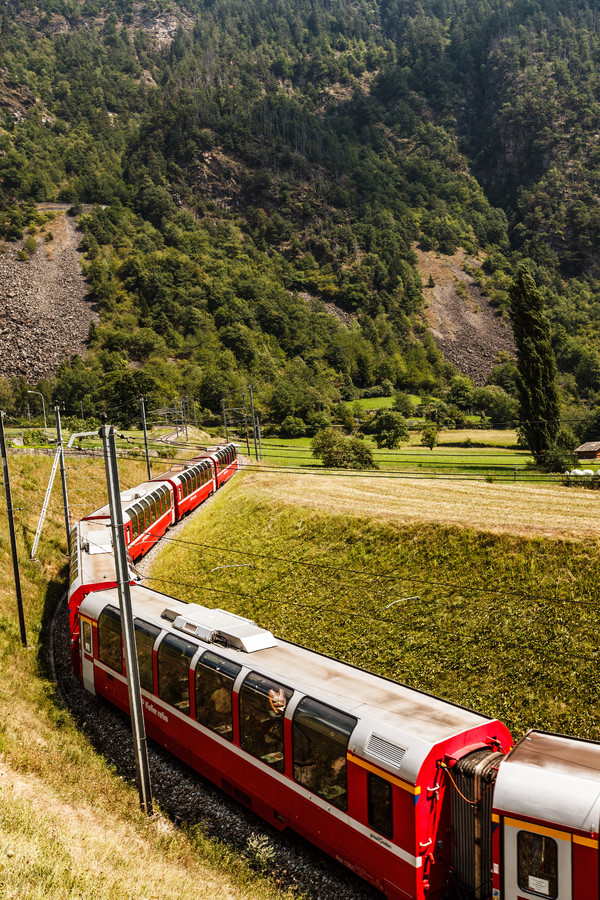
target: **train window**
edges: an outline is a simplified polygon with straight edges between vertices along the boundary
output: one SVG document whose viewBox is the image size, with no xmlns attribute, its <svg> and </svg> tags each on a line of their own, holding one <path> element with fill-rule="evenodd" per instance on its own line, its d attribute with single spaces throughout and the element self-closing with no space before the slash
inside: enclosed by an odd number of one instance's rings
<svg viewBox="0 0 600 900">
<path fill-rule="evenodd" d="M 132 520 L 133 538 L 135 539 L 140 533 L 144 531 L 144 527 L 143 508 L 141 504 L 135 504 L 129 512 L 131 516 Z"/>
<path fill-rule="evenodd" d="M 367 772 L 367 799 L 368 821 L 370 826 L 379 833 L 389 838 L 393 838 L 393 800 L 392 783 L 372 772 Z"/>
<path fill-rule="evenodd" d="M 149 525 L 149 515 L 147 511 L 147 501 L 143 500 L 139 505 L 140 509 L 139 520 L 140 534 L 144 532 Z"/>
<path fill-rule="evenodd" d="M 71 587 L 78 576 L 79 570 L 79 547 L 77 529 L 72 529 L 70 537 L 71 548 L 70 563 L 70 569 L 69 586 Z"/>
<path fill-rule="evenodd" d="M 245 679 L 240 692 L 240 743 L 244 750 L 281 772 L 284 770 L 284 713 L 293 692 L 270 680 L 256 673 L 250 673 Z"/>
<path fill-rule="evenodd" d="M 158 652 L 158 694 L 164 700 L 181 711 L 189 715 L 190 709 L 189 684 L 189 669 L 191 660 L 197 649 L 197 645 L 172 635 L 166 635 L 159 645 Z"/>
<path fill-rule="evenodd" d="M 551 900 L 555 900 L 558 894 L 558 847 L 555 840 L 543 835 L 526 831 L 519 831 L 517 838 L 518 866 L 518 884 L 520 889 Z"/>
<path fill-rule="evenodd" d="M 153 693 L 154 687 L 152 657 L 154 643 L 160 633 L 161 629 L 136 618 L 134 622 L 135 635 L 138 665 L 141 688 Z"/>
<path fill-rule="evenodd" d="M 121 616 L 119 610 L 108 605 L 100 614 L 98 621 L 98 659 L 111 669 L 122 672 Z"/>
<path fill-rule="evenodd" d="M 82 622 L 82 626 L 83 646 L 86 653 L 92 654 L 92 636 L 91 623 L 84 620 Z"/>
<path fill-rule="evenodd" d="M 195 675 L 196 718 L 199 723 L 209 728 L 230 741 L 233 739 L 232 702 L 231 697 L 234 682 L 242 667 L 207 650 L 202 656 L 197 665 Z"/>
<path fill-rule="evenodd" d="M 356 719 L 310 698 L 303 698 L 298 705 L 294 714 L 292 730 L 292 739 L 294 774 L 295 780 L 340 809 L 347 810 L 347 785 L 346 756 L 349 739 L 356 723 Z"/>
</svg>

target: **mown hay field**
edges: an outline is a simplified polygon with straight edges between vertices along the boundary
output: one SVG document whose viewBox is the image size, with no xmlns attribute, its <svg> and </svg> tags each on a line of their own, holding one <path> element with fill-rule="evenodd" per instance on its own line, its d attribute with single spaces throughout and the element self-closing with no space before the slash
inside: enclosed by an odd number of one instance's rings
<svg viewBox="0 0 600 900">
<path fill-rule="evenodd" d="M 278 635 L 502 719 L 518 735 L 531 726 L 600 739 L 600 714 L 597 710 L 597 625 L 600 578 L 598 494 L 564 487 L 492 485 L 468 482 L 407 482 L 388 479 L 270 474 L 247 473 L 221 491 L 159 555 L 147 585 L 187 600 L 249 616 Z"/>
</svg>

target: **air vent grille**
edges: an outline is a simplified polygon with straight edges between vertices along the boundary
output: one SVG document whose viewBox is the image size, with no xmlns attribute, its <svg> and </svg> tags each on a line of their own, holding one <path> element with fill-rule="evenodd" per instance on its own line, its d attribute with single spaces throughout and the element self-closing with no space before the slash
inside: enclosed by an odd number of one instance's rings
<svg viewBox="0 0 600 900">
<path fill-rule="evenodd" d="M 384 761 L 392 764 L 400 768 L 403 758 L 407 749 L 392 744 L 386 740 L 372 733 L 366 745 L 366 751 Z"/>
</svg>

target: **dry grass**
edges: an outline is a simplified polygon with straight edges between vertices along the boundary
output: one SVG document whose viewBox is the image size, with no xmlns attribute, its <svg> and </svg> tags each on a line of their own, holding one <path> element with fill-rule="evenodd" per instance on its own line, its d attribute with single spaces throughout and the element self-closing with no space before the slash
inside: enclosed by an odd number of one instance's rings
<svg viewBox="0 0 600 900">
<path fill-rule="evenodd" d="M 499 534 L 503 533 L 523 536 L 578 539 L 595 539 L 600 537 L 600 493 L 582 489 L 544 484 L 505 484 L 446 479 L 433 480 L 404 477 L 375 477 L 307 474 L 272 474 L 257 472 L 247 474 L 256 493 L 285 504 L 309 507 L 331 514 L 345 514 L 406 524 L 422 523 L 459 526 Z"/>
</svg>

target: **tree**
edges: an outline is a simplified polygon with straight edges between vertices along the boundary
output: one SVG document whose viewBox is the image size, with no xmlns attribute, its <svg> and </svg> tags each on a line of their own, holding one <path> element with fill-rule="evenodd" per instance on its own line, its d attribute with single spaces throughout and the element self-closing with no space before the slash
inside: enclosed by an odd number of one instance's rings
<svg viewBox="0 0 600 900">
<path fill-rule="evenodd" d="M 318 431 L 311 443 L 312 456 L 321 459 L 325 467 L 332 468 L 372 469 L 377 467 L 373 459 L 371 450 L 360 438 L 347 436 L 332 427 Z"/>
<path fill-rule="evenodd" d="M 555 358 L 551 344 L 549 327 L 544 314 L 544 301 L 526 264 L 520 263 L 510 290 L 512 324 L 517 350 L 518 382 L 521 422 L 530 449 L 537 461 L 554 445 L 559 426 L 559 399 Z"/>
<path fill-rule="evenodd" d="M 404 417 L 397 411 L 389 409 L 384 409 L 377 412 L 372 426 L 375 439 L 378 448 L 394 449 L 398 447 L 401 441 L 409 441 L 409 435 Z"/>
<path fill-rule="evenodd" d="M 421 445 L 428 447 L 431 451 L 438 444 L 439 427 L 434 424 L 423 427 L 421 434 Z"/>
</svg>

